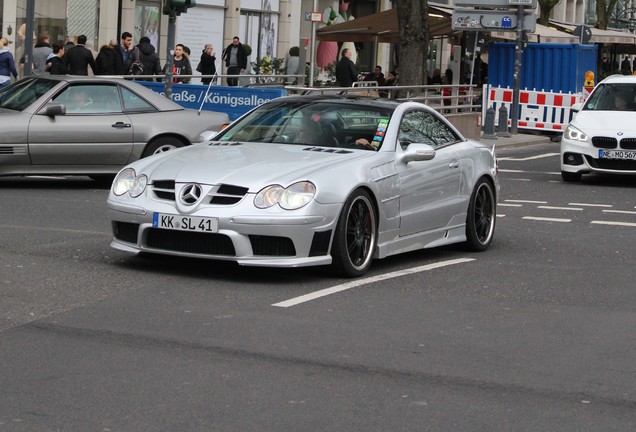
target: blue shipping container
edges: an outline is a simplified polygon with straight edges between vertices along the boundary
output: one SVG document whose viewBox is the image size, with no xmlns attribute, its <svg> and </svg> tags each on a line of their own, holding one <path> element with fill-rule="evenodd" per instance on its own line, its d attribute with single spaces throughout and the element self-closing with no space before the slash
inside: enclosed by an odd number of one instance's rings
<svg viewBox="0 0 636 432">
<path fill-rule="evenodd" d="M 520 88 L 533 90 L 570 93 L 577 93 L 582 91 L 585 80 L 585 71 L 593 71 L 597 78 L 597 45 L 593 44 L 584 45 L 578 44 L 547 44 L 529 43 L 523 52 L 520 82 Z M 515 43 L 501 42 L 490 43 L 488 50 L 488 85 L 514 88 L 514 80 Z"/>
</svg>

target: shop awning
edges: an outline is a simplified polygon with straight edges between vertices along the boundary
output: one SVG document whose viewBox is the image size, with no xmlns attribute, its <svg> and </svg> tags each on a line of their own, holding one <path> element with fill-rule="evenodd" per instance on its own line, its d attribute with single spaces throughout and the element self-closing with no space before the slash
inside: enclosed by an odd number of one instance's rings
<svg viewBox="0 0 636 432">
<path fill-rule="evenodd" d="M 591 27 L 592 36 L 590 42 L 591 43 L 621 44 L 632 45 L 636 44 L 636 35 L 631 33 L 613 30 L 604 30 Z M 551 23 L 569 33 L 573 32 L 576 28 L 576 25 L 569 24 L 556 21 L 551 21 Z"/>
<path fill-rule="evenodd" d="M 390 9 L 381 12 L 366 16 L 361 17 L 342 23 L 320 28 L 316 32 L 316 39 L 320 41 L 363 42 L 400 43 L 399 29 L 396 9 Z M 451 28 L 451 17 L 452 13 L 451 9 L 429 6 L 429 33 L 430 37 L 450 35 L 453 32 Z"/>
<path fill-rule="evenodd" d="M 560 31 L 554 28 L 542 25 L 537 23 L 535 31 L 528 34 L 528 42 L 545 43 L 579 43 L 579 37 L 563 31 Z M 490 34 L 491 38 L 508 40 L 512 41 L 516 40 L 516 33 L 513 31 L 491 31 Z"/>
</svg>

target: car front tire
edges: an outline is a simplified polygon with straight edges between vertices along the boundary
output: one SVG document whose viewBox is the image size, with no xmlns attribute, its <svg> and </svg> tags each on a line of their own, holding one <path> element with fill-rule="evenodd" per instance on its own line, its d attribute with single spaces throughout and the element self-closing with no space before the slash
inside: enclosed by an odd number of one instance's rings
<svg viewBox="0 0 636 432">
<path fill-rule="evenodd" d="M 490 245 L 494 235 L 496 215 L 496 203 L 493 185 L 486 178 L 481 178 L 477 183 L 471 195 L 468 209 L 466 225 L 466 245 L 469 251 L 485 251 Z"/>
<path fill-rule="evenodd" d="M 377 240 L 377 220 L 372 198 L 369 193 L 363 190 L 356 190 L 347 200 L 339 217 L 332 248 L 333 265 L 338 274 L 348 277 L 358 277 L 364 274 L 370 268 Z"/>
<path fill-rule="evenodd" d="M 142 155 L 142 158 L 172 150 L 185 146 L 183 142 L 177 138 L 171 137 L 162 137 L 154 140 L 149 143 L 146 147 Z"/>
</svg>

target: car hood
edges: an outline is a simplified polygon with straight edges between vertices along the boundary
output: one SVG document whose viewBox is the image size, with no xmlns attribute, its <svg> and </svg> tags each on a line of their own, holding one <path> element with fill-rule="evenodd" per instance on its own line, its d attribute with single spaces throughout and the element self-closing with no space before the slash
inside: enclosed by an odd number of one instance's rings
<svg viewBox="0 0 636 432">
<path fill-rule="evenodd" d="M 612 136 L 621 131 L 625 132 L 632 131 L 632 134 L 636 134 L 636 112 L 630 111 L 582 111 L 577 113 L 571 124 L 577 128 L 589 134 L 595 131 L 598 133 L 611 133 Z"/>
<path fill-rule="evenodd" d="M 319 171 L 322 175 L 331 168 L 335 168 L 363 158 L 371 158 L 378 155 L 374 152 L 363 150 L 351 150 L 299 145 L 259 143 L 202 143 L 139 161 L 134 166 L 138 173 L 143 173 L 149 176 L 151 181 L 160 180 L 174 180 L 179 183 L 194 182 L 208 184 L 230 184 L 249 188 L 250 192 L 256 192 L 266 185 L 279 184 L 286 186 L 296 181 L 309 180 Z"/>
</svg>

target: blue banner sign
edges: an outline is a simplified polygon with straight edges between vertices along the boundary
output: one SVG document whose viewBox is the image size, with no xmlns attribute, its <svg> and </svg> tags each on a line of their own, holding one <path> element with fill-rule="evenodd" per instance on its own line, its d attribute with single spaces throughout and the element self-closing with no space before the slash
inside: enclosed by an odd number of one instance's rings
<svg viewBox="0 0 636 432">
<path fill-rule="evenodd" d="M 208 86 L 192 84 L 173 84 L 172 91 L 172 100 L 185 108 L 198 110 L 203 102 L 202 110 L 224 112 L 228 114 L 230 120 L 234 120 L 250 110 L 270 100 L 287 95 L 287 90 L 279 88 L 259 88 L 245 87 L 211 86 L 207 95 Z M 165 95 L 164 83 L 158 82 L 135 81 L 160 94 Z"/>
</svg>

